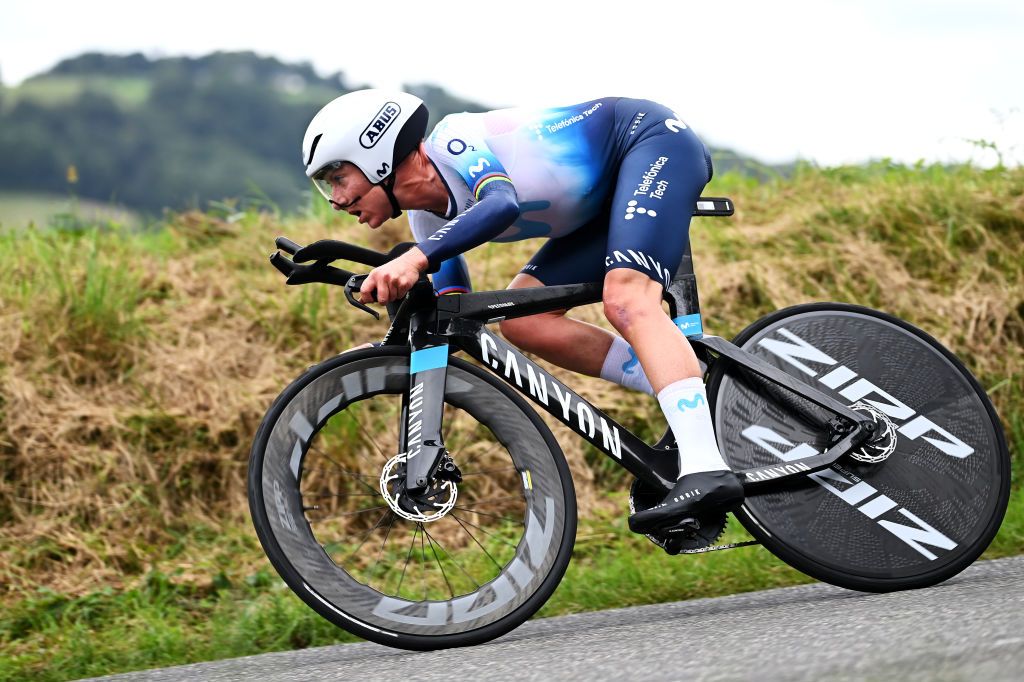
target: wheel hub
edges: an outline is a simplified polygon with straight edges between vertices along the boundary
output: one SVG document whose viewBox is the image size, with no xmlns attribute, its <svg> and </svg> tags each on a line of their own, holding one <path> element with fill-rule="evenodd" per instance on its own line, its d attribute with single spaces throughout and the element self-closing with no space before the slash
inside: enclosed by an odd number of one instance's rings
<svg viewBox="0 0 1024 682">
<path fill-rule="evenodd" d="M 895 426 L 889 417 L 875 406 L 863 401 L 859 401 L 849 406 L 853 409 L 869 415 L 876 425 L 874 436 L 867 442 L 849 453 L 850 458 L 858 461 L 875 464 L 882 462 L 894 452 L 898 438 Z"/>
<path fill-rule="evenodd" d="M 436 521 L 442 518 L 454 507 L 457 497 L 457 485 L 451 480 L 434 480 L 421 492 L 412 494 L 407 491 L 405 485 L 405 476 L 407 457 L 403 452 L 391 458 L 384 466 L 380 478 L 380 490 L 390 509 L 400 517 L 418 523 L 426 523 Z"/>
</svg>

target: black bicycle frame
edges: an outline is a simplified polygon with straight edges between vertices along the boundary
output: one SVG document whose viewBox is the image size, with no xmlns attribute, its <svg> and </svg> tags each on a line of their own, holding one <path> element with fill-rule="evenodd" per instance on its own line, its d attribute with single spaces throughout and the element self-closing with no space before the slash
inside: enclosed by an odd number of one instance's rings
<svg viewBox="0 0 1024 682">
<path fill-rule="evenodd" d="M 424 489 L 445 451 L 440 431 L 447 357 L 454 350 L 461 349 L 638 478 L 667 492 L 676 481 L 678 454 L 675 448 L 650 446 L 486 328 L 485 324 L 599 302 L 603 285 L 597 283 L 492 291 L 435 297 L 430 283 L 425 279 L 416 285 L 397 311 L 384 343 L 411 346 L 410 389 L 403 408 L 400 448 L 408 454 L 407 487 L 414 492 Z M 839 440 L 822 454 L 777 464 L 739 471 L 746 489 L 778 485 L 783 481 L 824 469 L 871 436 L 875 427 L 870 418 L 719 337 L 703 335 L 692 259 L 688 250 L 665 295 L 671 314 L 699 357 L 707 363 L 725 361 L 738 364 L 768 382 L 776 384 L 838 416 L 827 423 Z M 408 340 L 396 338 L 408 331 Z"/>
</svg>

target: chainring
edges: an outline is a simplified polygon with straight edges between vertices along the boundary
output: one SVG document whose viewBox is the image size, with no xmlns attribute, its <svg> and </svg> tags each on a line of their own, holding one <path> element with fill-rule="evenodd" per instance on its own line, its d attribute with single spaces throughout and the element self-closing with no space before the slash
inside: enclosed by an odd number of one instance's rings
<svg viewBox="0 0 1024 682">
<path fill-rule="evenodd" d="M 723 513 L 698 514 L 682 522 L 678 525 L 658 532 L 644 535 L 671 556 L 683 553 L 700 553 L 709 551 L 724 533 L 727 523 L 727 515 Z M 666 494 L 639 479 L 634 479 L 630 489 L 629 505 L 631 513 L 647 510 L 661 503 Z"/>
</svg>

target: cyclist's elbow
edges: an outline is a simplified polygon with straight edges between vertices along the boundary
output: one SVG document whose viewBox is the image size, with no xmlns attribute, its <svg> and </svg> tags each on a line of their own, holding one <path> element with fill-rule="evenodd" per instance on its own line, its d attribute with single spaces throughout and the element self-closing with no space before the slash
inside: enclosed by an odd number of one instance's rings
<svg viewBox="0 0 1024 682">
<path fill-rule="evenodd" d="M 518 203 L 514 197 L 504 203 L 502 211 L 502 218 L 510 225 L 518 219 L 520 215 L 520 209 Z"/>
</svg>

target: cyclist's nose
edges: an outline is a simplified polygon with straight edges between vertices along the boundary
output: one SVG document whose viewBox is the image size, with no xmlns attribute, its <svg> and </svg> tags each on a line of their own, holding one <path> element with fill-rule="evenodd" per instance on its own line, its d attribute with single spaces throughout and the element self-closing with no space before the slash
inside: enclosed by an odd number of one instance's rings
<svg viewBox="0 0 1024 682">
<path fill-rule="evenodd" d="M 347 197 L 345 192 L 340 185 L 334 185 L 332 189 L 332 200 L 337 211 L 338 210 L 343 210 L 349 203 L 349 197 Z"/>
</svg>

